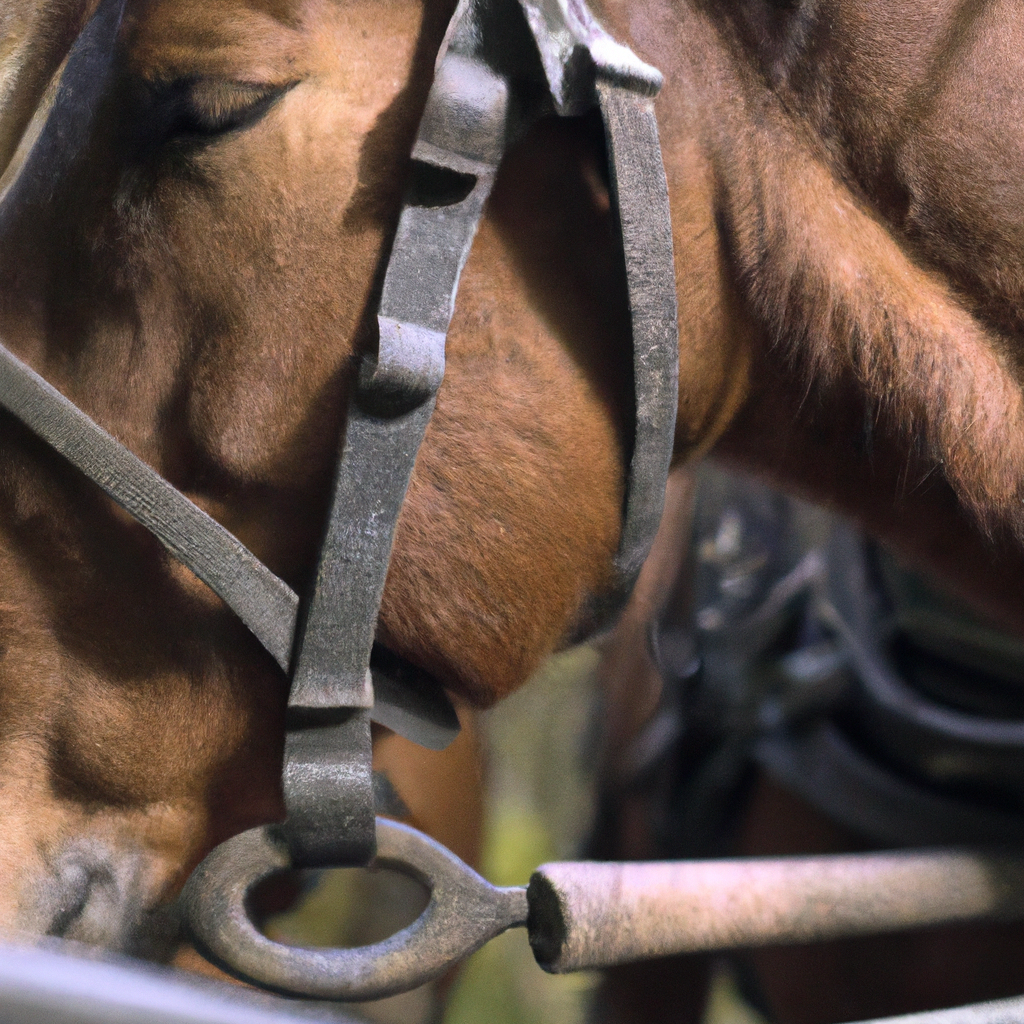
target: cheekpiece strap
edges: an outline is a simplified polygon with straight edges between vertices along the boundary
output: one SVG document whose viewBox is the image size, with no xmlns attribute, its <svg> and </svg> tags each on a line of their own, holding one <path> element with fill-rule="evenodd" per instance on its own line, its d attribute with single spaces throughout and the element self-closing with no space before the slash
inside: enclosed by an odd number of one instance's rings
<svg viewBox="0 0 1024 1024">
<path fill-rule="evenodd" d="M 632 328 L 635 407 L 633 450 L 630 463 L 622 531 L 616 563 L 621 588 L 630 591 L 650 550 L 661 519 L 676 424 L 679 367 L 677 302 L 670 214 L 666 180 L 652 99 L 637 89 L 608 78 L 599 78 L 596 88 L 607 138 L 614 196 L 619 212 Z"/>
<path fill-rule="evenodd" d="M 450 24 L 413 151 L 413 183 L 402 214 L 384 286 L 379 315 L 379 354 L 365 360 L 347 425 L 331 515 L 316 585 L 298 654 L 290 705 L 304 717 L 289 734 L 285 781 L 292 855 L 302 862 L 367 858 L 373 853 L 373 807 L 366 713 L 355 710 L 333 732 L 329 770 L 293 769 L 292 751 L 307 728 L 320 735 L 323 717 L 372 705 L 372 688 L 367 669 L 396 523 L 444 369 L 444 345 L 459 278 L 508 139 L 551 105 L 561 114 L 578 114 L 598 104 L 605 125 L 626 270 L 634 349 L 635 427 L 617 568 L 621 588 L 631 587 L 648 552 L 660 519 L 673 440 L 678 388 L 678 328 L 669 202 L 652 100 L 662 76 L 608 37 L 581 3 L 523 1 L 520 9 L 510 0 L 462 0 Z M 344 847 L 337 845 L 342 832 L 318 829 L 345 778 Z M 531 105 L 520 83 L 541 78 L 549 103 Z M 327 842 L 310 846 L 304 837 L 324 834 Z"/>
<path fill-rule="evenodd" d="M 290 701 L 291 721 L 286 744 L 284 786 L 287 811 L 286 833 L 295 865 L 366 863 L 376 852 L 368 709 L 375 699 L 368 665 L 396 526 L 414 464 L 444 373 L 445 341 L 460 276 L 505 147 L 509 100 L 509 83 L 481 58 L 480 41 L 484 34 L 475 4 L 463 3 L 457 11 L 440 57 L 413 152 L 413 181 L 402 212 L 385 278 L 378 317 L 379 343 L 377 354 L 364 357 L 347 420 L 325 541 L 305 623 L 299 637 Z"/>
</svg>

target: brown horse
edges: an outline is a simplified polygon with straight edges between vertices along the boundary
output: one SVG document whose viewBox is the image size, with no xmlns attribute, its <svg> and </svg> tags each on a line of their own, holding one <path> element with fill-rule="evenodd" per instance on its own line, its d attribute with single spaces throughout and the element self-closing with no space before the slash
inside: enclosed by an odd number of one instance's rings
<svg viewBox="0 0 1024 1024">
<path fill-rule="evenodd" d="M 21 144 L 0 205 L 0 330 L 5 342 L 88 413 L 240 537 L 272 569 L 301 591 L 313 569 L 354 357 L 369 342 L 382 260 L 397 216 L 410 146 L 452 4 L 444 0 L 8 0 L 0 16 L 1 158 Z M 1021 28 L 1010 5 L 652 1 L 637 7 L 608 0 L 597 12 L 611 31 L 667 75 L 657 107 L 670 187 L 682 329 L 677 459 L 684 461 L 716 444 L 751 466 L 852 512 L 1013 624 L 1024 625 L 1016 584 L 1021 566 L 1022 373 L 1015 339 L 1024 305 L 1019 133 Z M 2 579 L 0 924 L 131 947 L 141 926 L 218 840 L 282 814 L 279 776 L 286 680 L 219 600 L 57 457 L 5 415 L 0 454 L 0 575 Z M 488 705 L 519 685 L 542 656 L 587 622 L 591 599 L 608 588 L 620 521 L 629 379 L 625 308 L 599 127 L 585 119 L 538 125 L 507 158 L 465 274 L 450 335 L 448 371 L 400 521 L 378 633 L 469 705 Z M 51 108 L 30 124 L 70 47 Z"/>
</svg>

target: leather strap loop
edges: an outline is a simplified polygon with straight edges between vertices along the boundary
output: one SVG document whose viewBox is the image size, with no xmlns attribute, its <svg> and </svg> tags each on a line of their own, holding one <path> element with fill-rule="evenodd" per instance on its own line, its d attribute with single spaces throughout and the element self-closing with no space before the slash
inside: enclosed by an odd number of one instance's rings
<svg viewBox="0 0 1024 1024">
<path fill-rule="evenodd" d="M 646 93 L 599 78 L 596 89 L 607 137 L 614 195 L 620 222 L 631 316 L 635 405 L 634 438 L 628 475 L 623 526 L 616 563 L 622 589 L 630 590 L 648 554 L 661 519 L 667 477 L 673 449 L 678 397 L 679 337 L 673 246 L 667 185 L 652 99 Z"/>
</svg>

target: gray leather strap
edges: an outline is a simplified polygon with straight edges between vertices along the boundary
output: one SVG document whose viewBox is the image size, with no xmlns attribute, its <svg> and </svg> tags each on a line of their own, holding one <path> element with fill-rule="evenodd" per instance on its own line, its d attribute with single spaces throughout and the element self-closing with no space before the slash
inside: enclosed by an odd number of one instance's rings
<svg viewBox="0 0 1024 1024">
<path fill-rule="evenodd" d="M 607 137 L 614 195 L 620 219 L 633 336 L 635 412 L 633 449 L 630 463 L 623 525 L 616 565 L 623 588 L 631 588 L 649 552 L 661 518 L 667 476 L 673 449 L 678 396 L 678 320 L 671 225 L 667 186 L 652 99 L 642 91 L 599 78 L 596 88 Z"/>
<path fill-rule="evenodd" d="M 662 513 L 665 487 L 673 446 L 678 397 L 678 316 L 669 200 L 653 102 L 663 83 L 662 74 L 608 35 L 581 0 L 519 0 L 535 42 L 545 83 L 557 113 L 577 116 L 599 105 L 602 114 L 623 248 L 632 326 L 635 417 L 620 544 L 615 562 L 619 592 L 628 594 L 651 547 Z"/>
<path fill-rule="evenodd" d="M 400 220 L 385 279 L 378 318 L 379 344 L 376 357 L 365 357 L 346 426 L 326 536 L 321 549 L 316 585 L 298 648 L 291 703 L 299 707 L 371 706 L 373 697 L 366 672 L 396 526 L 414 464 L 444 372 L 444 345 L 457 287 L 504 145 L 508 85 L 482 64 L 450 50 L 439 65 L 413 155 L 416 179 Z M 429 176 L 433 190 L 421 184 Z"/>
<path fill-rule="evenodd" d="M 120 443 L 0 343 L 0 404 L 66 459 L 151 532 L 181 561 L 229 605 L 285 672 L 289 671 L 299 605 L 298 595 L 227 530 Z M 373 672 L 401 677 L 385 679 L 370 717 L 431 749 L 442 749 L 458 733 L 458 724 L 447 698 L 431 679 L 412 678 L 411 670 L 388 659 L 387 667 L 375 667 Z"/>
<path fill-rule="evenodd" d="M 401 216 L 385 278 L 378 318 L 379 340 L 377 355 L 364 358 L 346 426 L 326 535 L 321 551 L 316 583 L 298 646 L 290 703 L 295 716 L 286 741 L 284 784 L 289 845 L 295 865 L 361 863 L 374 856 L 375 838 L 369 726 L 365 711 L 349 711 L 340 722 L 338 708 L 370 708 L 374 699 L 369 662 L 396 526 L 412 471 L 444 373 L 444 347 L 458 283 L 506 142 L 509 88 L 507 82 L 480 59 L 481 31 L 475 3 L 465 2 L 458 8 L 439 61 L 413 152 L 413 182 Z"/>
<path fill-rule="evenodd" d="M 105 491 L 117 503 L 158 538 L 179 559 L 229 605 L 283 669 L 288 672 L 299 597 L 247 549 L 235 537 L 103 429 L 6 348 L 0 344 L 0 404 Z"/>
</svg>

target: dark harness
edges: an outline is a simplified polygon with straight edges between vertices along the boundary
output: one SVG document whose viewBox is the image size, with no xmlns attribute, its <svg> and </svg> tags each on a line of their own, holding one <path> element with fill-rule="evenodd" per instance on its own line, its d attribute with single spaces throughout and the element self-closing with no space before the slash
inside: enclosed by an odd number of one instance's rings
<svg viewBox="0 0 1024 1024">
<path fill-rule="evenodd" d="M 841 520 L 716 466 L 702 469 L 695 511 L 692 574 L 692 610 L 680 620 L 667 615 L 651 637 L 668 684 L 664 715 L 673 721 L 674 777 L 661 825 L 665 847 L 675 855 L 704 855 L 724 849 L 750 767 L 754 764 L 867 842 L 885 846 L 987 844 L 1020 846 L 1024 840 L 1024 643 L 981 620 Z"/>
</svg>

